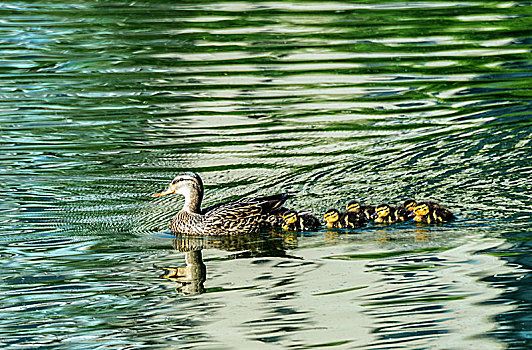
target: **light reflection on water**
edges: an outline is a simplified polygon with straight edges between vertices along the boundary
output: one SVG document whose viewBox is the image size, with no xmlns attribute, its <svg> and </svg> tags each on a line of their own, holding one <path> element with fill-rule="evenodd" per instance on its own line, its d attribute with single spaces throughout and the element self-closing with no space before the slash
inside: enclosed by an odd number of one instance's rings
<svg viewBox="0 0 532 350">
<path fill-rule="evenodd" d="M 529 246 L 530 208 L 530 68 L 529 7 L 526 3 L 494 2 L 311 2 L 107 3 L 8 3 L 1 5 L 0 124 L 2 128 L 0 222 L 1 233 L 0 342 L 3 348 L 130 348 L 254 348 L 258 346 L 284 348 L 530 348 Z M 288 191 L 297 193 L 288 206 L 320 214 L 330 207 L 342 208 L 351 198 L 370 203 L 399 203 L 410 197 L 441 200 L 457 214 L 458 221 L 434 228 L 405 224 L 386 227 L 371 226 L 352 232 L 323 231 L 300 234 L 263 234 L 249 237 L 175 238 L 167 232 L 170 219 L 183 203 L 179 198 L 152 199 L 149 195 L 168 183 L 179 171 L 200 171 L 206 185 L 205 205 L 240 196 Z"/>
<path fill-rule="evenodd" d="M 488 338 L 472 339 L 481 332 L 489 332 L 495 327 L 491 320 L 495 314 L 513 309 L 510 305 L 481 306 L 485 302 L 498 296 L 501 292 L 477 281 L 485 276 L 487 266 L 499 273 L 509 273 L 513 270 L 494 256 L 471 254 L 480 249 L 501 245 L 501 240 L 481 240 L 452 247 L 422 248 L 417 250 L 384 252 L 366 235 L 340 236 L 342 240 L 349 239 L 351 244 L 347 246 L 341 242 L 332 242 L 334 231 L 322 235 L 283 237 L 269 247 L 255 248 L 264 244 L 260 239 L 242 242 L 235 239 L 210 240 L 178 239 L 173 242 L 177 250 L 186 251 L 186 267 L 168 269 L 164 277 L 178 282 L 176 292 L 191 295 L 205 292 L 212 295 L 209 299 L 213 304 L 214 314 L 199 329 L 207 337 L 211 336 L 223 346 L 245 347 L 253 344 L 249 338 L 259 340 L 261 335 L 271 337 L 274 342 L 283 346 L 305 346 L 298 342 L 301 333 L 311 332 L 307 339 L 314 345 L 341 342 L 353 347 L 366 346 L 376 347 L 426 344 L 428 340 L 442 347 L 463 345 L 498 348 L 502 345 Z M 232 259 L 217 263 L 207 256 L 205 260 L 213 267 L 213 271 L 206 271 L 200 248 L 215 249 L 244 250 L 243 244 L 248 246 L 243 256 L 231 255 Z M 364 249 L 381 251 L 338 255 L 333 254 L 353 247 L 353 242 L 366 243 Z M 281 256 L 279 248 L 286 244 L 296 249 L 298 240 L 310 245 L 294 251 L 298 256 Z M 244 338 L 237 330 L 242 327 L 249 328 Z M 323 239 L 333 246 L 325 246 L 314 241 Z M 475 328 L 460 326 L 474 321 Z M 228 314 L 238 315 L 237 319 L 227 318 Z M 207 283 L 207 289 L 203 284 L 207 275 Z M 265 303 L 270 306 L 255 308 Z M 253 256 L 255 251 L 261 256 Z"/>
</svg>

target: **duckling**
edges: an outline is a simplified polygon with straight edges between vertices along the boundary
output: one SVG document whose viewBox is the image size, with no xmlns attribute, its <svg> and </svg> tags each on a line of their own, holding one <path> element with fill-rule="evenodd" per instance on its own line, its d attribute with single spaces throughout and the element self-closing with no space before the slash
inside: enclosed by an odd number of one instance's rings
<svg viewBox="0 0 532 350">
<path fill-rule="evenodd" d="M 375 207 L 375 212 L 372 217 L 375 223 L 384 224 L 391 224 L 399 222 L 404 222 L 408 220 L 412 217 L 412 214 L 402 207 L 392 207 L 386 204 L 381 204 Z"/>
<path fill-rule="evenodd" d="M 403 205 L 404 208 L 411 212 L 414 212 L 414 208 L 418 205 L 417 201 L 413 199 L 409 199 L 405 201 Z M 444 208 L 443 206 L 438 203 L 431 201 L 423 201 L 428 204 L 435 208 L 442 207 L 440 208 Z"/>
<path fill-rule="evenodd" d="M 197 173 L 188 172 L 177 176 L 165 190 L 155 193 L 152 197 L 159 197 L 174 193 L 179 194 L 185 197 L 184 208 L 173 217 L 171 224 L 171 230 L 177 234 L 208 235 L 222 235 L 248 233 L 254 233 L 273 226 L 275 222 L 280 223 L 280 213 L 285 210 L 282 206 L 291 195 L 287 194 L 279 194 L 263 197 L 254 197 L 242 198 L 216 204 L 201 210 L 201 204 L 204 192 L 203 182 Z"/>
<path fill-rule="evenodd" d="M 422 202 L 418 203 L 414 209 L 415 216 L 414 217 L 414 221 L 427 224 L 442 223 L 451 221 L 457 218 L 449 211 L 449 210 L 441 206 L 435 206 L 428 202 Z"/>
<path fill-rule="evenodd" d="M 413 212 L 415 207 L 417 204 L 416 200 L 412 199 L 408 199 L 403 203 L 403 207 L 407 210 L 411 212 Z"/>
<path fill-rule="evenodd" d="M 364 226 L 366 223 L 365 217 L 361 214 L 353 212 L 344 212 L 340 213 L 337 209 L 328 209 L 324 215 L 324 220 L 327 224 L 326 223 L 327 228 L 331 229 L 354 228 L 358 228 Z"/>
<path fill-rule="evenodd" d="M 304 211 L 298 212 L 292 210 L 288 210 L 281 215 L 284 221 L 282 226 L 283 230 L 288 231 L 314 231 L 321 227 L 320 221 L 308 211 Z"/>
<path fill-rule="evenodd" d="M 375 207 L 370 205 L 364 206 L 363 206 L 357 201 L 350 201 L 346 206 L 346 210 L 349 212 L 353 212 L 361 214 L 363 214 L 367 221 L 371 220 L 371 216 L 375 213 Z"/>
</svg>

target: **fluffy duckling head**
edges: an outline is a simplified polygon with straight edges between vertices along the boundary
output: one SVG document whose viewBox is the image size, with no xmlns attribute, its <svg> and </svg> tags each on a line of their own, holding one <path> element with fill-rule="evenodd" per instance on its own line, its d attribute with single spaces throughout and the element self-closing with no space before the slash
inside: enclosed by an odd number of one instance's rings
<svg viewBox="0 0 532 350">
<path fill-rule="evenodd" d="M 350 201 L 346 206 L 346 210 L 352 212 L 359 212 L 361 208 L 361 206 L 359 202 L 357 201 Z"/>
<path fill-rule="evenodd" d="M 292 224 L 296 222 L 298 218 L 298 217 L 296 212 L 292 210 L 289 210 L 283 214 L 282 217 L 286 225 Z"/>
<path fill-rule="evenodd" d="M 338 210 L 334 209 L 330 209 L 326 211 L 324 215 L 324 220 L 327 224 L 327 226 L 333 225 L 333 224 L 339 220 L 339 218 L 340 214 Z"/>
<path fill-rule="evenodd" d="M 403 207 L 409 211 L 413 212 L 417 204 L 417 202 L 413 199 L 409 199 L 404 202 Z"/>
<path fill-rule="evenodd" d="M 386 217 L 389 215 L 390 215 L 391 208 L 389 205 L 385 204 L 380 204 L 375 208 L 375 212 L 374 217 Z"/>
<path fill-rule="evenodd" d="M 419 203 L 415 206 L 414 211 L 417 216 L 423 216 L 429 214 L 429 213 L 431 209 L 428 203 L 422 202 L 420 203 Z"/>
</svg>

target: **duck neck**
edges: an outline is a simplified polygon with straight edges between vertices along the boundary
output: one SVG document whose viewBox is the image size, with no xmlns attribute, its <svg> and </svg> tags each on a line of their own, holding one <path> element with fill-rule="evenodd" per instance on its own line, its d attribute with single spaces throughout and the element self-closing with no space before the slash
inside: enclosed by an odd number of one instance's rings
<svg viewBox="0 0 532 350">
<path fill-rule="evenodd" d="M 201 209 L 200 211 L 203 195 L 203 189 L 201 189 L 196 186 L 195 186 L 190 189 L 190 190 L 188 194 L 184 196 L 185 198 L 185 202 L 182 210 L 191 213 L 200 213 Z"/>
</svg>

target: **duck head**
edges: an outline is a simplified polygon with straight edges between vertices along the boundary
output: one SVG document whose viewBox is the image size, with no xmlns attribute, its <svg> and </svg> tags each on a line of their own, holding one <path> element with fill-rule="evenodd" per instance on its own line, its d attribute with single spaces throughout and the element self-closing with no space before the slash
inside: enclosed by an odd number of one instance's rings
<svg viewBox="0 0 532 350">
<path fill-rule="evenodd" d="M 161 197 L 170 194 L 179 194 L 185 197 L 185 203 L 183 210 L 195 213 L 199 212 L 204 191 L 203 183 L 198 173 L 188 172 L 176 176 L 174 179 L 166 189 L 153 194 L 152 197 Z"/>
<path fill-rule="evenodd" d="M 361 206 L 359 202 L 357 201 L 350 201 L 346 206 L 346 210 L 348 211 L 355 212 L 359 212 L 361 208 Z"/>
<path fill-rule="evenodd" d="M 326 222 L 327 228 L 332 228 L 333 224 L 339 220 L 339 216 L 340 214 L 338 210 L 334 209 L 330 209 L 325 212 L 323 221 Z"/>
<path fill-rule="evenodd" d="M 289 210 L 282 215 L 282 217 L 286 225 L 288 225 L 296 222 L 298 218 L 297 214 L 295 211 Z"/>
<path fill-rule="evenodd" d="M 381 217 L 386 217 L 390 214 L 391 208 L 389 205 L 385 204 L 381 204 L 375 207 L 375 212 L 372 216 L 372 218 Z"/>
<path fill-rule="evenodd" d="M 411 212 L 413 212 L 417 204 L 417 202 L 413 199 L 409 199 L 405 201 L 403 205 L 404 208 Z"/>
<path fill-rule="evenodd" d="M 429 204 L 427 203 L 421 202 L 423 203 L 418 203 L 414 209 L 415 214 L 418 216 L 424 216 L 428 214 L 429 214 L 430 210 L 431 210 Z"/>
</svg>

